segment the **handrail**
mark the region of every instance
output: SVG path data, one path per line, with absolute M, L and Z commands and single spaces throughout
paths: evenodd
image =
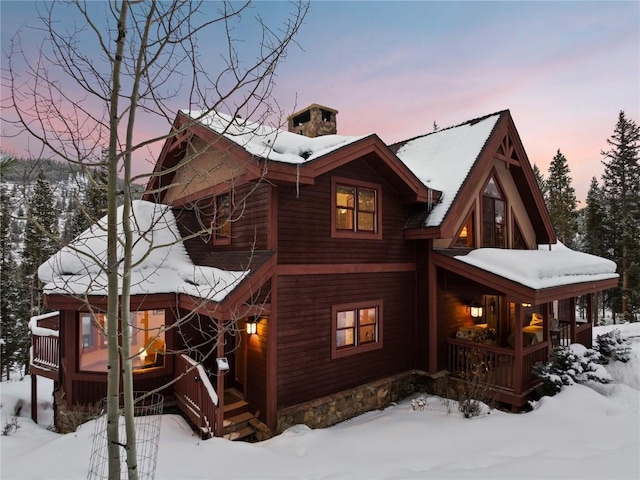
M 47 314 L 32 317 L 29 323 L 29 327 L 32 334 L 31 343 L 30 360 L 30 364 L 41 369 L 50 371 L 57 372 L 59 368 L 59 312 L 52 312 Z
M 175 390 L 179 407 L 200 430 L 203 435 L 207 438 L 214 436 L 218 401 L 218 396 L 202 366 L 186 355 L 182 354 L 176 356 L 176 373 L 179 377 L 175 385 Z

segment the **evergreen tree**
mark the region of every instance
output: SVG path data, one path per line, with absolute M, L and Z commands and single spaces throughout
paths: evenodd
M 49 183 L 46 179 L 44 172 L 40 170 L 32 195 L 27 204 L 27 213 L 22 264 L 22 271 L 26 282 L 31 315 L 37 315 L 43 313 L 42 296 L 42 286 L 38 277 L 37 270 L 40 265 L 56 252 L 58 246 L 55 240 L 58 233 L 56 212 L 53 207 L 54 203 L 52 191 Z
M 607 142 L 610 148 L 601 152 L 604 157 L 603 189 L 606 206 L 608 235 L 610 241 L 609 258 L 616 261 L 621 278 L 621 284 L 614 297 L 613 312 L 619 311 L 624 321 L 637 320 L 640 306 L 640 169 L 639 161 L 640 141 L 640 130 L 634 121 L 627 119 L 624 112 L 620 111 L 614 132 Z
M 11 218 L 11 212 L 12 204 L 11 199 L 3 187 L 0 187 L 0 322 L 1 353 L 0 358 L 1 363 L 0 370 L 9 380 L 13 367 L 27 367 L 26 361 L 30 344 L 28 325 L 29 314 L 26 308 L 24 297 L 21 293 L 19 269 L 13 257 L 11 238 L 12 234 L 13 222 Z
M 535 176 L 538 186 L 546 201 L 546 182 L 544 178 L 542 173 L 535 163 L 534 162 L 533 168 L 533 172 Z
M 107 172 L 105 167 L 87 170 L 87 184 L 84 199 L 80 202 L 76 200 L 70 199 L 68 209 L 75 211 L 68 218 L 64 228 L 63 237 L 63 241 L 67 243 L 92 225 L 106 214 L 107 206 Z
M 564 244 L 570 247 L 574 247 L 576 234 L 578 233 L 578 222 L 577 201 L 574 189 L 571 184 L 572 179 L 569 175 L 569 169 L 567 159 L 558 148 L 558 150 L 549 167 L 549 175 L 546 181 L 547 204 L 554 227 L 559 238 Z
M 583 249 L 588 253 L 604 257 L 607 257 L 609 239 L 605 222 L 606 216 L 606 207 L 603 192 L 598 183 L 596 177 L 593 177 L 591 183 L 586 199 L 586 206 L 584 210 L 584 236 Z M 595 302 L 594 309 L 598 313 L 598 303 L 600 303 L 603 310 L 602 316 L 604 319 L 604 313 L 606 292 L 601 292 L 594 297 Z

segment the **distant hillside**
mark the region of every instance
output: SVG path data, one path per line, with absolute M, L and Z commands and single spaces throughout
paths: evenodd
M 65 181 L 72 175 L 79 173 L 80 169 L 79 167 L 52 160 L 44 159 L 37 160 L 33 159 L 16 159 L 10 170 L 3 173 L 2 182 L 11 183 L 29 184 L 35 182 L 40 170 L 43 170 L 47 179 L 50 183 Z

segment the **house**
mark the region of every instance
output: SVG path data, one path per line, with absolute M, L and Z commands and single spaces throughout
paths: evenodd
M 593 321 L 592 294 L 616 286 L 615 263 L 559 246 L 546 208 L 509 110 L 502 111 L 389 146 L 376 135 L 352 137 L 337 135 L 336 110 L 315 104 L 289 117 L 289 132 L 218 113 L 179 111 L 142 200 L 134 203 L 136 245 L 131 308 L 136 390 L 145 391 L 179 379 L 163 390 L 205 435 L 238 437 L 253 430 L 279 432 L 296 423 L 322 428 L 371 409 L 380 408 L 411 393 L 419 383 L 441 378 L 464 379 L 476 361 L 482 364 L 488 389 L 496 400 L 517 409 L 526 404 L 536 383 L 531 366 L 547 359 L 554 344 L 580 342 L 590 347 Z M 101 400 L 106 391 L 104 321 L 106 295 L 104 275 L 94 261 L 104 253 L 104 238 L 94 225 L 39 269 L 48 307 L 59 312 L 35 330 L 31 373 L 56 380 L 58 410 Z M 93 257 L 79 259 L 75 252 L 88 247 Z M 587 305 L 578 315 L 577 304 Z

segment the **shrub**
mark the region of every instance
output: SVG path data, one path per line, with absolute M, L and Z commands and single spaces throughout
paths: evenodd
M 1 435 L 4 436 L 9 436 L 16 432 L 17 430 L 20 426 L 18 420 L 19 419 L 15 416 L 9 420 L 5 420 L 5 421 L 3 426 Z
M 561 391 L 563 386 L 573 385 L 574 383 L 585 384 L 590 382 L 605 383 L 612 383 L 612 378 L 603 366 L 604 358 L 599 352 L 585 347 L 579 344 L 573 344 L 569 348 L 563 347 L 556 348 L 548 363 L 540 362 L 534 365 L 533 371 L 536 376 L 541 379 L 542 383 L 537 390 L 542 395 L 552 396 Z
M 631 352 L 630 341 L 628 338 L 621 336 L 620 330 L 615 329 L 596 337 L 596 344 L 594 348 L 603 356 L 605 363 L 609 363 L 611 361 L 619 361 L 625 363 L 629 361 L 631 357 Z

